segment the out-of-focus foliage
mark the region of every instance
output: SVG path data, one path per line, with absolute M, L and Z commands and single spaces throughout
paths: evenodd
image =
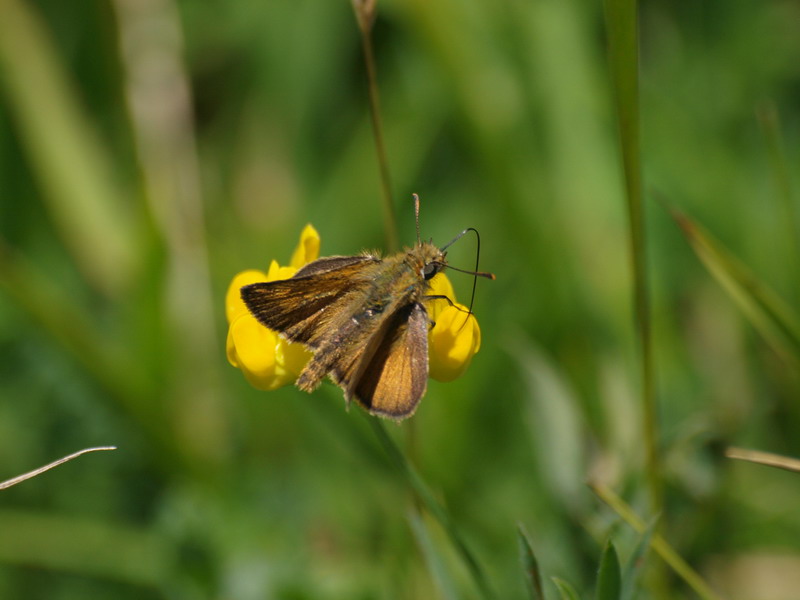
M 382 210 L 359 32 L 349 1 L 256 2 L 0 0 L 0 481 L 86 446 L 116 444 L 117 452 L 89 455 L 0 493 L 0 598 L 274 598 L 295 599 L 528 597 L 516 526 L 523 523 L 549 598 L 592 594 L 599 557 L 611 533 L 622 565 L 637 551 L 638 536 L 595 500 L 584 481 L 602 479 L 650 521 L 646 499 L 627 219 L 602 4 L 582 1 L 380 0 L 373 33 L 385 134 L 401 242 L 415 241 L 412 192 L 421 194 L 421 235 L 443 244 L 468 225 L 482 232 L 481 268 L 497 273 L 496 282 L 479 281 L 474 310 L 481 324 L 482 346 L 465 375 L 450 384 L 431 381 L 414 419 L 389 431 L 471 553 L 459 552 L 450 530 L 415 503 L 409 482 L 356 407 L 347 412 L 339 389 L 329 384 L 310 396 L 288 387 L 272 392 L 254 391 L 226 361 L 224 296 L 233 274 L 289 261 L 299 228 L 312 221 L 323 238 L 323 256 L 384 247 Z M 772 598 L 793 598 L 800 564 L 798 476 L 722 458 L 728 443 L 800 456 L 800 382 L 793 348 L 778 350 L 744 307 L 752 291 L 769 290 L 769 315 L 780 327 L 795 320 L 800 302 L 797 183 L 799 7 L 789 1 L 677 3 L 655 1 L 640 4 L 642 155 L 657 397 L 666 497 L 660 532 L 687 562 L 730 598 L 767 597 L 755 583 L 770 580 Z M 659 199 L 680 209 L 759 285 L 730 292 L 703 265 Z M 644 568 L 640 593 L 680 598 L 689 593 L 678 580 L 650 578 Z M 472 269 L 475 247 L 468 236 L 448 250 L 452 265 Z M 469 297 L 471 278 L 451 272 L 459 300 Z M 465 556 L 473 556 L 491 591 L 481 593 Z

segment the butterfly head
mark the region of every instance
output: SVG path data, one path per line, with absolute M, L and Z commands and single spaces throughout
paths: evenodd
M 428 242 L 418 245 L 409 252 L 408 256 L 411 260 L 412 266 L 415 272 L 426 281 L 430 281 L 433 277 L 447 266 L 446 257 L 446 253 L 441 250 L 432 243 Z

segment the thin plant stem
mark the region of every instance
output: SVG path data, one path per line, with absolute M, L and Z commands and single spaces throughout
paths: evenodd
M 674 549 L 660 534 L 654 533 L 650 540 L 650 546 L 677 575 L 701 598 L 705 600 L 723 600 L 722 596 L 718 595 L 703 579 Z M 624 500 L 618 496 L 607 486 L 597 483 L 590 483 L 589 486 L 596 495 L 638 533 L 643 534 L 647 529 L 647 525 Z
M 36 469 L 0 483 L 0 490 L 9 488 L 22 482 L 35 477 L 47 471 L 87 453 L 99 451 L 117 450 L 115 446 L 101 446 L 88 448 L 78 451 Z
M 762 465 L 769 466 L 795 472 L 800 472 L 800 460 L 793 458 L 761 451 L 732 447 L 728 447 L 725 452 L 726 457 Z
M 385 146 L 382 123 L 380 112 L 380 99 L 377 81 L 377 72 L 371 35 L 375 12 L 375 2 L 367 0 L 352 0 L 361 36 L 367 78 L 370 113 L 374 140 L 379 168 L 384 211 L 384 224 L 386 243 L 386 250 L 391 253 L 395 252 L 399 249 L 397 229 L 388 159 Z
M 639 63 L 638 56 L 638 19 L 637 0 L 606 0 L 605 4 L 608 35 L 609 57 L 614 87 L 624 172 L 630 232 L 629 248 L 633 271 L 635 315 L 640 354 L 641 394 L 647 477 L 651 511 L 655 513 L 661 512 L 663 500 L 663 488 L 658 447 L 658 428 L 655 390 L 649 291 L 647 281 L 647 265 L 645 247 L 645 218 L 642 197 L 640 142 L 640 122 L 638 78 Z

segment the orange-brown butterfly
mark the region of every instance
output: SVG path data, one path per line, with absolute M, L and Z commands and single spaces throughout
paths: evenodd
M 252 284 L 241 288 L 241 296 L 246 306 L 260 323 L 292 342 L 300 342 L 314 354 L 295 383 L 300 389 L 311 392 L 327 374 L 341 387 L 348 402 L 354 398 L 372 414 L 401 420 L 412 415 L 426 390 L 428 375 L 428 331 L 430 320 L 423 301 L 443 297 L 428 295 L 431 279 L 446 267 L 446 248 L 469 231 L 478 232 L 471 228 L 466 229 L 441 249 L 430 242 L 421 242 L 419 234 L 419 197 L 414 194 L 417 235 L 417 244 L 385 259 L 368 253 L 352 256 L 334 256 L 321 258 L 304 266 L 290 279 Z M 493 274 L 467 271 L 471 274 L 494 279 Z

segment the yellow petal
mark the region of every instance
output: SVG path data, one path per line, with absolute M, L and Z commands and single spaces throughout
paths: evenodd
M 280 266 L 275 260 L 271 261 L 268 271 L 249 270 L 240 273 L 233 278 L 226 295 L 226 314 L 229 324 L 229 330 L 226 342 L 226 354 L 230 363 L 241 370 L 250 384 L 261 390 L 273 390 L 293 382 L 312 356 L 302 345 L 289 343 L 273 331 L 260 324 L 249 312 L 241 298 L 241 287 L 254 283 L 287 279 L 292 277 L 302 265 L 317 259 L 319 254 L 320 238 L 313 226 L 307 224 L 300 236 L 300 241 L 293 255 L 290 266 Z
M 469 365 L 473 356 L 477 353 L 480 347 L 481 335 L 477 319 L 462 305 L 458 304 L 454 306 L 447 306 L 441 309 L 429 334 L 429 371 L 432 378 L 445 382 L 451 381 L 464 373 Z
M 306 264 L 315 260 L 319 257 L 320 241 L 320 237 L 313 225 L 307 224 L 301 233 L 299 243 L 291 258 L 290 265 L 296 269 L 299 269 Z
M 440 272 L 431 280 L 428 295 L 445 296 L 455 303 L 455 294 L 452 284 L 444 273 Z M 437 321 L 439 313 L 451 304 L 447 300 L 441 299 L 430 301 L 426 303 L 426 308 L 432 321 Z
M 273 331 L 260 324 L 249 313 L 240 316 L 230 325 L 226 348 L 229 362 L 241 370 L 250 384 L 259 390 L 273 390 L 293 382 L 311 355 L 298 344 L 292 344 L 281 338 Z
M 254 283 L 267 281 L 267 274 L 257 270 L 248 270 L 239 273 L 233 278 L 226 294 L 226 315 L 229 324 L 234 322 L 240 316 L 249 312 L 241 298 L 241 287 Z

